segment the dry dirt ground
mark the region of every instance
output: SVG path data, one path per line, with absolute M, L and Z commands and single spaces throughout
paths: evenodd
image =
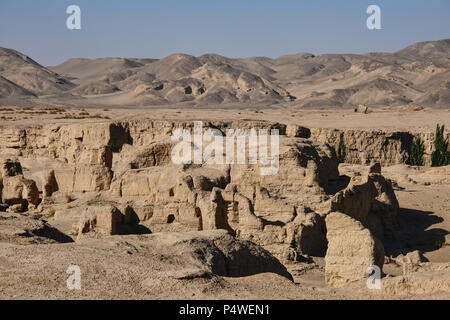
M 425 294 L 401 289 L 395 294 L 391 291 L 366 289 L 365 283 L 337 289 L 327 287 L 325 283 L 324 258 L 312 257 L 310 261 L 286 265 L 294 281 L 281 274 L 262 273 L 241 277 L 220 276 L 216 274 L 196 275 L 195 271 L 181 276 L 177 267 L 186 268 L 192 260 L 193 255 L 184 243 L 179 243 L 168 236 L 155 234 L 138 236 L 112 236 L 103 241 L 68 243 L 41 243 L 22 245 L 0 242 L 0 299 L 430 299 L 450 299 L 450 293 L 436 292 Z M 57 107 L 28 108 L 4 106 L 0 108 L 0 126 L 4 128 L 22 128 L 37 124 L 119 120 L 128 119 L 198 120 L 207 119 L 221 120 L 244 119 L 279 121 L 285 123 L 299 123 L 308 127 L 347 129 L 351 128 L 422 131 L 433 131 L 437 122 L 450 127 L 450 110 L 427 109 L 416 111 L 397 109 L 378 109 L 364 115 L 348 109 L 332 110 L 246 109 L 211 109 L 197 110 L 175 109 L 88 109 Z M 420 175 L 428 170 L 401 165 L 382 167 L 382 174 L 394 181 L 395 192 L 400 205 L 400 242 L 392 245 L 403 254 L 417 250 L 421 251 L 425 259 L 433 263 L 450 263 L 450 184 L 423 180 Z M 68 290 L 66 284 L 68 266 L 73 264 L 81 267 L 82 290 Z M 402 267 L 389 258 L 384 268 L 386 275 L 383 282 L 402 274 Z M 359 170 L 357 165 L 341 164 L 339 169 L 341 174 Z
M 177 108 L 170 109 L 166 108 L 71 108 L 54 105 L 49 106 L 27 107 L 0 106 L 0 126 L 8 128 L 20 128 L 34 125 L 96 122 L 116 120 L 183 120 L 188 121 L 211 120 L 223 121 L 242 120 L 263 120 L 288 124 L 299 124 L 311 128 L 358 129 L 412 131 L 412 132 L 427 131 L 434 132 L 437 123 L 443 124 L 450 129 L 450 109 L 437 109 L 427 108 L 416 111 L 412 111 L 406 107 L 389 107 L 373 109 L 367 114 L 356 113 L 353 109 L 321 109 L 317 110 L 278 108 L 261 109 L 257 108 L 227 108 L 201 109 Z

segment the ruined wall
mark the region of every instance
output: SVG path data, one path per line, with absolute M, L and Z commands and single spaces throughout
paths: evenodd
M 311 138 L 315 141 L 324 142 L 328 143 L 338 149 L 340 141 L 343 141 L 346 147 L 346 153 L 345 162 L 347 163 L 367 165 L 374 162 L 378 162 L 384 166 L 406 163 L 408 159 L 411 146 L 414 139 L 419 137 L 424 144 L 424 166 L 431 166 L 431 154 L 434 149 L 433 143 L 435 136 L 435 132 L 410 133 L 412 132 L 390 132 L 379 130 L 343 130 L 319 128 L 310 128 Z M 450 142 L 450 133 L 446 133 L 447 139 Z
M 229 129 L 278 129 L 280 134 L 279 168 L 276 175 L 262 175 L 260 164 L 200 165 L 174 165 L 169 157 L 174 144 L 170 139 L 173 130 L 178 128 L 193 129 L 193 122 L 149 121 L 128 121 L 94 124 L 74 124 L 40 127 L 4 132 L 0 136 L 4 141 L 3 152 L 18 156 L 31 167 L 37 167 L 40 162 L 39 174 L 34 173 L 45 203 L 62 194 L 96 194 L 100 202 L 109 207 L 112 203 L 126 216 L 132 215 L 150 232 L 181 231 L 224 229 L 241 238 L 256 242 L 284 260 L 298 260 L 301 255 L 324 255 L 327 247 L 325 218 L 329 213 L 337 210 L 354 217 L 351 202 L 352 189 L 343 193 L 338 192 L 347 187 L 348 181 L 339 176 L 337 159 L 335 149 L 321 140 L 332 139 L 333 135 L 326 131 L 322 138 L 315 138 L 315 131 L 303 127 L 260 121 L 203 122 L 203 130 L 214 128 L 224 133 Z M 389 232 L 391 222 L 376 212 L 385 209 L 382 205 L 376 206 L 377 200 L 387 193 L 382 180 L 378 189 L 374 177 L 368 182 L 352 181 L 349 186 L 371 184 L 360 200 L 366 210 L 360 213 L 373 218 L 360 220 L 366 227 L 371 228 L 382 237 Z M 363 148 L 362 135 L 356 137 L 358 148 Z M 395 142 L 388 154 L 394 155 Z M 106 227 L 100 230 L 110 230 Z
M 158 141 L 167 141 L 174 129 L 179 128 L 192 129 L 194 123 L 179 121 L 142 121 L 137 120 L 122 122 L 57 125 L 24 129 L 0 129 L 0 149 L 7 149 L 9 153 L 31 154 L 63 159 L 70 163 L 105 163 L 110 166 L 110 155 L 108 148 L 117 153 L 126 143 L 135 147 L 150 145 Z M 345 162 L 356 164 L 369 164 L 377 161 L 384 166 L 405 163 L 408 159 L 408 154 L 413 140 L 419 136 L 424 143 L 425 149 L 424 161 L 426 166 L 430 166 L 430 157 L 433 150 L 434 132 L 423 132 L 419 133 L 405 132 L 392 132 L 380 130 L 341 130 L 325 128 L 308 128 L 296 125 L 288 125 L 258 121 L 210 121 L 204 123 L 204 127 L 216 128 L 225 133 L 227 129 L 237 128 L 242 129 L 255 128 L 278 129 L 281 135 L 310 139 L 316 143 L 326 143 L 337 149 L 341 140 L 346 146 L 346 155 Z M 447 139 L 450 140 L 450 133 L 446 133 Z

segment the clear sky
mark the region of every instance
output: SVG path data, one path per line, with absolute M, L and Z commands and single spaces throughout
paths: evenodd
M 207 53 L 216 53 L 231 57 L 267 56 L 272 57 L 299 52 L 324 53 L 362 53 L 372 51 L 396 51 L 415 42 L 450 38 L 450 0 L 293 0 L 102 0 L 0 0 L 0 46 L 19 50 L 44 65 L 55 65 L 74 57 L 137 57 L 159 58 L 179 52 L 198 56 Z M 366 8 L 373 3 L 381 7 L 382 30 L 368 30 L 366 26 Z M 66 26 L 66 9 L 71 3 L 81 7 L 81 30 L 68 30 Z

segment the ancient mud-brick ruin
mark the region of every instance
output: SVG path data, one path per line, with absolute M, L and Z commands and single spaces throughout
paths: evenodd
M 116 234 L 133 234 L 224 229 L 239 239 L 251 241 L 262 246 L 283 262 L 294 262 L 308 256 L 326 256 L 326 279 L 328 284 L 338 286 L 364 278 L 367 265 L 383 265 L 383 240 L 392 236 L 395 229 L 398 204 L 390 182 L 382 176 L 379 164 L 375 164 L 363 175 L 351 177 L 339 175 L 335 149 L 330 144 L 319 142 L 307 128 L 260 121 L 210 122 L 204 124 L 204 130 L 211 128 L 220 130 L 249 128 L 278 129 L 280 134 L 279 169 L 276 175 L 262 175 L 259 165 L 241 164 L 218 165 L 214 164 L 174 164 L 170 156 L 174 145 L 170 135 L 177 127 L 192 130 L 192 123 L 160 121 L 131 121 L 125 122 L 58 125 L 2 132 L 3 156 L 1 182 L 2 202 L 5 210 L 18 212 L 29 211 L 43 213 L 52 210 L 59 229 L 78 241 Z M 23 172 L 21 164 L 26 164 L 27 172 Z

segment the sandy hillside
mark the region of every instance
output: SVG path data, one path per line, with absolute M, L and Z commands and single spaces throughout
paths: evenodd
M 174 54 L 161 59 L 110 58 L 94 59 L 71 59 L 57 66 L 45 68 L 24 55 L 9 49 L 1 49 L 0 66 L 1 86 L 2 98 L 24 99 L 30 103 L 49 102 L 77 105 L 140 106 L 170 105 L 187 106 L 249 106 L 286 105 L 290 107 L 337 107 L 364 104 L 372 106 L 395 106 L 408 104 L 424 106 L 448 106 L 450 100 L 449 77 L 450 39 L 418 43 L 394 53 L 342 54 L 325 54 L 316 56 L 310 53 L 304 53 L 282 56 L 275 59 L 260 57 L 233 59 L 214 54 L 207 54 L 197 57 L 184 54 Z M 30 99 L 30 93 L 37 95 L 40 99 Z

